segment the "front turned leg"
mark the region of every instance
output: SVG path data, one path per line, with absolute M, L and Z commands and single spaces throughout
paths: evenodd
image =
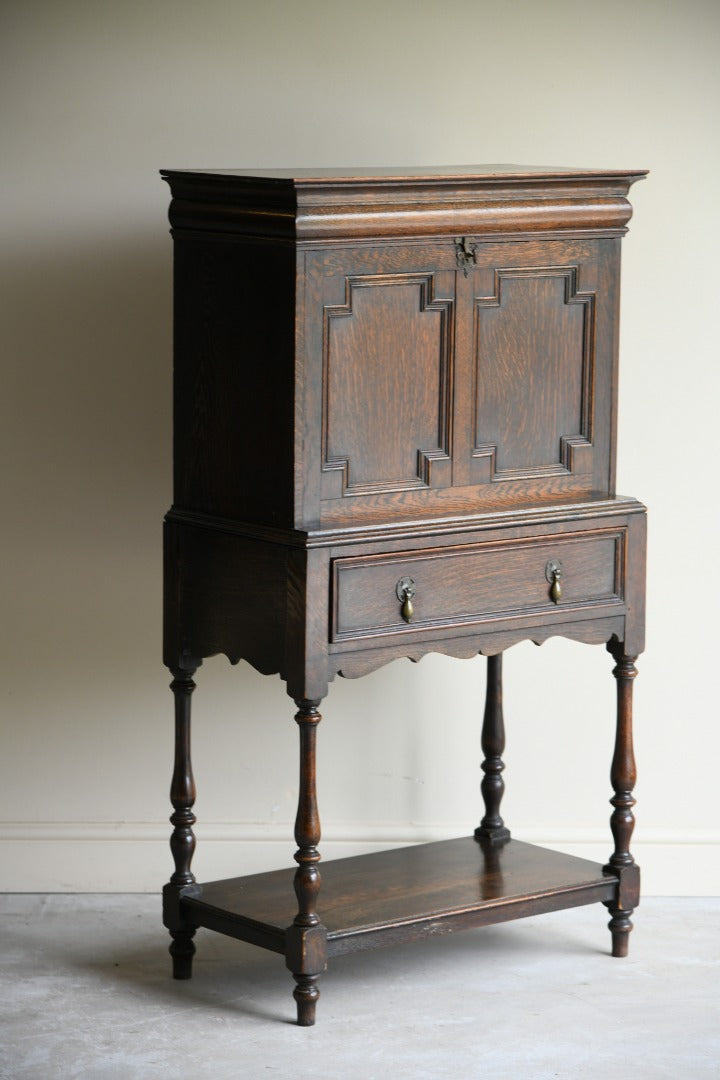
M 502 757 L 505 747 L 505 734 L 502 701 L 502 653 L 487 658 L 487 684 L 481 743 L 484 759 L 481 767 L 485 775 L 481 783 L 481 792 L 485 807 L 485 814 L 479 826 L 474 833 L 477 840 L 487 839 L 494 845 L 502 845 L 511 837 L 500 814 L 500 805 L 504 792 L 502 773 L 505 767 Z
M 616 738 L 610 778 L 615 793 L 610 801 L 614 808 L 610 821 L 614 842 L 614 850 L 605 869 L 619 878 L 617 899 L 605 903 L 612 917 L 608 925 L 612 936 L 612 956 L 627 957 L 629 935 L 633 927 L 631 916 L 639 900 L 639 870 L 629 849 L 635 821 L 632 809 L 636 802 L 632 794 L 636 779 L 636 770 L 633 747 L 632 718 L 633 682 L 637 675 L 634 656 L 625 655 L 620 645 L 613 644 L 608 647 L 617 662 L 613 672 L 617 685 L 617 719 Z
M 298 865 L 294 879 L 294 888 L 298 903 L 298 911 L 292 924 L 286 932 L 286 963 L 296 982 L 293 995 L 297 1004 L 297 1023 L 301 1026 L 312 1026 L 315 1022 L 316 1004 L 320 994 L 317 982 L 327 962 L 327 932 L 316 911 L 321 878 L 318 866 L 320 855 L 318 850 L 321 834 L 316 792 L 316 730 L 321 718 L 317 707 L 320 701 L 298 700 L 297 704 L 299 711 L 295 717 L 300 733 L 300 776 L 298 808 L 295 826 L 295 839 L 299 847 L 294 857 Z
M 171 685 L 175 701 L 175 749 L 174 768 L 171 786 L 171 800 L 174 810 L 169 820 L 174 827 L 170 842 L 170 846 L 176 868 L 163 892 L 164 922 L 173 940 L 169 948 L 173 963 L 173 978 L 178 979 L 190 979 L 192 972 L 192 960 L 195 950 L 193 939 L 196 928 L 182 917 L 179 903 L 182 891 L 196 882 L 190 867 L 196 844 L 192 827 L 197 821 L 192 809 L 196 795 L 191 760 L 191 696 L 195 688 L 193 677 L 199 663 L 173 670 L 173 681 Z

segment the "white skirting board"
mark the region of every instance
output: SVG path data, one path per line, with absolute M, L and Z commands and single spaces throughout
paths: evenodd
M 173 869 L 168 843 L 171 827 L 155 823 L 14 823 L 0 826 L 0 892 L 159 892 Z M 642 887 L 644 895 L 691 896 L 720 896 L 720 832 L 698 831 L 685 835 L 638 830 L 631 848 L 642 870 Z M 192 868 L 200 882 L 288 867 L 290 896 L 294 846 L 292 824 L 203 823 L 196 826 L 197 846 Z M 470 830 L 461 826 L 344 826 L 326 826 L 320 848 L 324 860 L 339 858 L 371 851 L 467 835 Z M 612 850 L 611 838 L 594 831 L 567 831 L 555 834 L 519 829 L 512 834 L 518 839 L 604 863 Z

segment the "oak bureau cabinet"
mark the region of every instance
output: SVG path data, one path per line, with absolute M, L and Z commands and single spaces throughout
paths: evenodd
M 174 501 L 165 523 L 165 655 L 176 703 L 176 753 L 171 795 L 175 870 L 163 896 L 175 978 L 190 977 L 196 927 L 205 927 L 283 954 L 294 979 L 299 1024 L 313 1024 L 320 976 L 331 956 L 596 901 L 610 910 L 613 956 L 625 956 L 640 880 L 629 846 L 633 825 L 632 687 L 644 632 L 645 507 L 614 492 L 620 242 L 631 214 L 627 190 L 645 172 L 489 167 L 393 171 L 168 171 L 175 259 Z M 359 677 L 401 656 L 416 660 L 433 651 L 457 657 L 487 656 L 488 678 L 482 731 L 484 816 L 466 838 L 319 864 L 320 824 L 315 791 L 315 748 L 320 705 L 334 676 Z M 613 852 L 606 867 L 513 840 L 500 814 L 503 783 L 502 653 L 521 639 L 540 643 L 555 635 L 607 647 L 614 659 L 618 701 L 615 751 L 611 767 Z M 220 653 L 282 678 L 296 705 L 301 744 L 296 869 L 198 885 L 191 871 L 195 794 L 190 758 L 190 700 L 201 659 Z

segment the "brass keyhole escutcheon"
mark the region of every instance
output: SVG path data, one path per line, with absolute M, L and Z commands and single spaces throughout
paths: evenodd
M 546 565 L 545 572 L 546 579 L 550 584 L 550 597 L 556 605 L 562 600 L 562 585 L 561 581 L 563 574 L 563 568 L 562 563 L 558 560 L 549 560 Z
M 407 577 L 403 577 L 397 582 L 396 589 L 396 596 L 401 604 L 401 615 L 405 622 L 410 623 L 414 615 L 414 606 L 412 602 L 416 592 L 416 585 L 414 579 Z

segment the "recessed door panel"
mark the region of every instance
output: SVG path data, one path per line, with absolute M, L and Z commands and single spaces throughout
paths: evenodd
M 619 243 L 618 239 L 540 239 L 524 241 L 467 245 L 474 257 L 465 288 L 457 288 L 458 327 L 467 316 L 466 330 L 457 332 L 457 341 L 467 341 L 468 368 L 458 355 L 455 369 L 469 396 L 466 483 L 474 487 L 479 507 L 507 507 L 574 498 L 585 499 L 614 495 L 615 396 L 617 349 Z M 454 484 L 461 472 L 456 463 Z M 459 442 L 454 460 L 460 461 Z
M 475 297 L 474 361 L 475 365 L 474 474 L 476 481 L 526 480 L 572 474 L 576 476 L 592 473 L 593 404 L 595 340 L 595 293 L 579 291 L 577 266 L 495 267 L 492 294 Z
M 451 484 L 452 371 L 452 299 L 437 296 L 435 274 L 431 272 L 354 275 L 345 278 L 345 303 L 324 306 L 322 498 L 342 498 L 445 486 Z

